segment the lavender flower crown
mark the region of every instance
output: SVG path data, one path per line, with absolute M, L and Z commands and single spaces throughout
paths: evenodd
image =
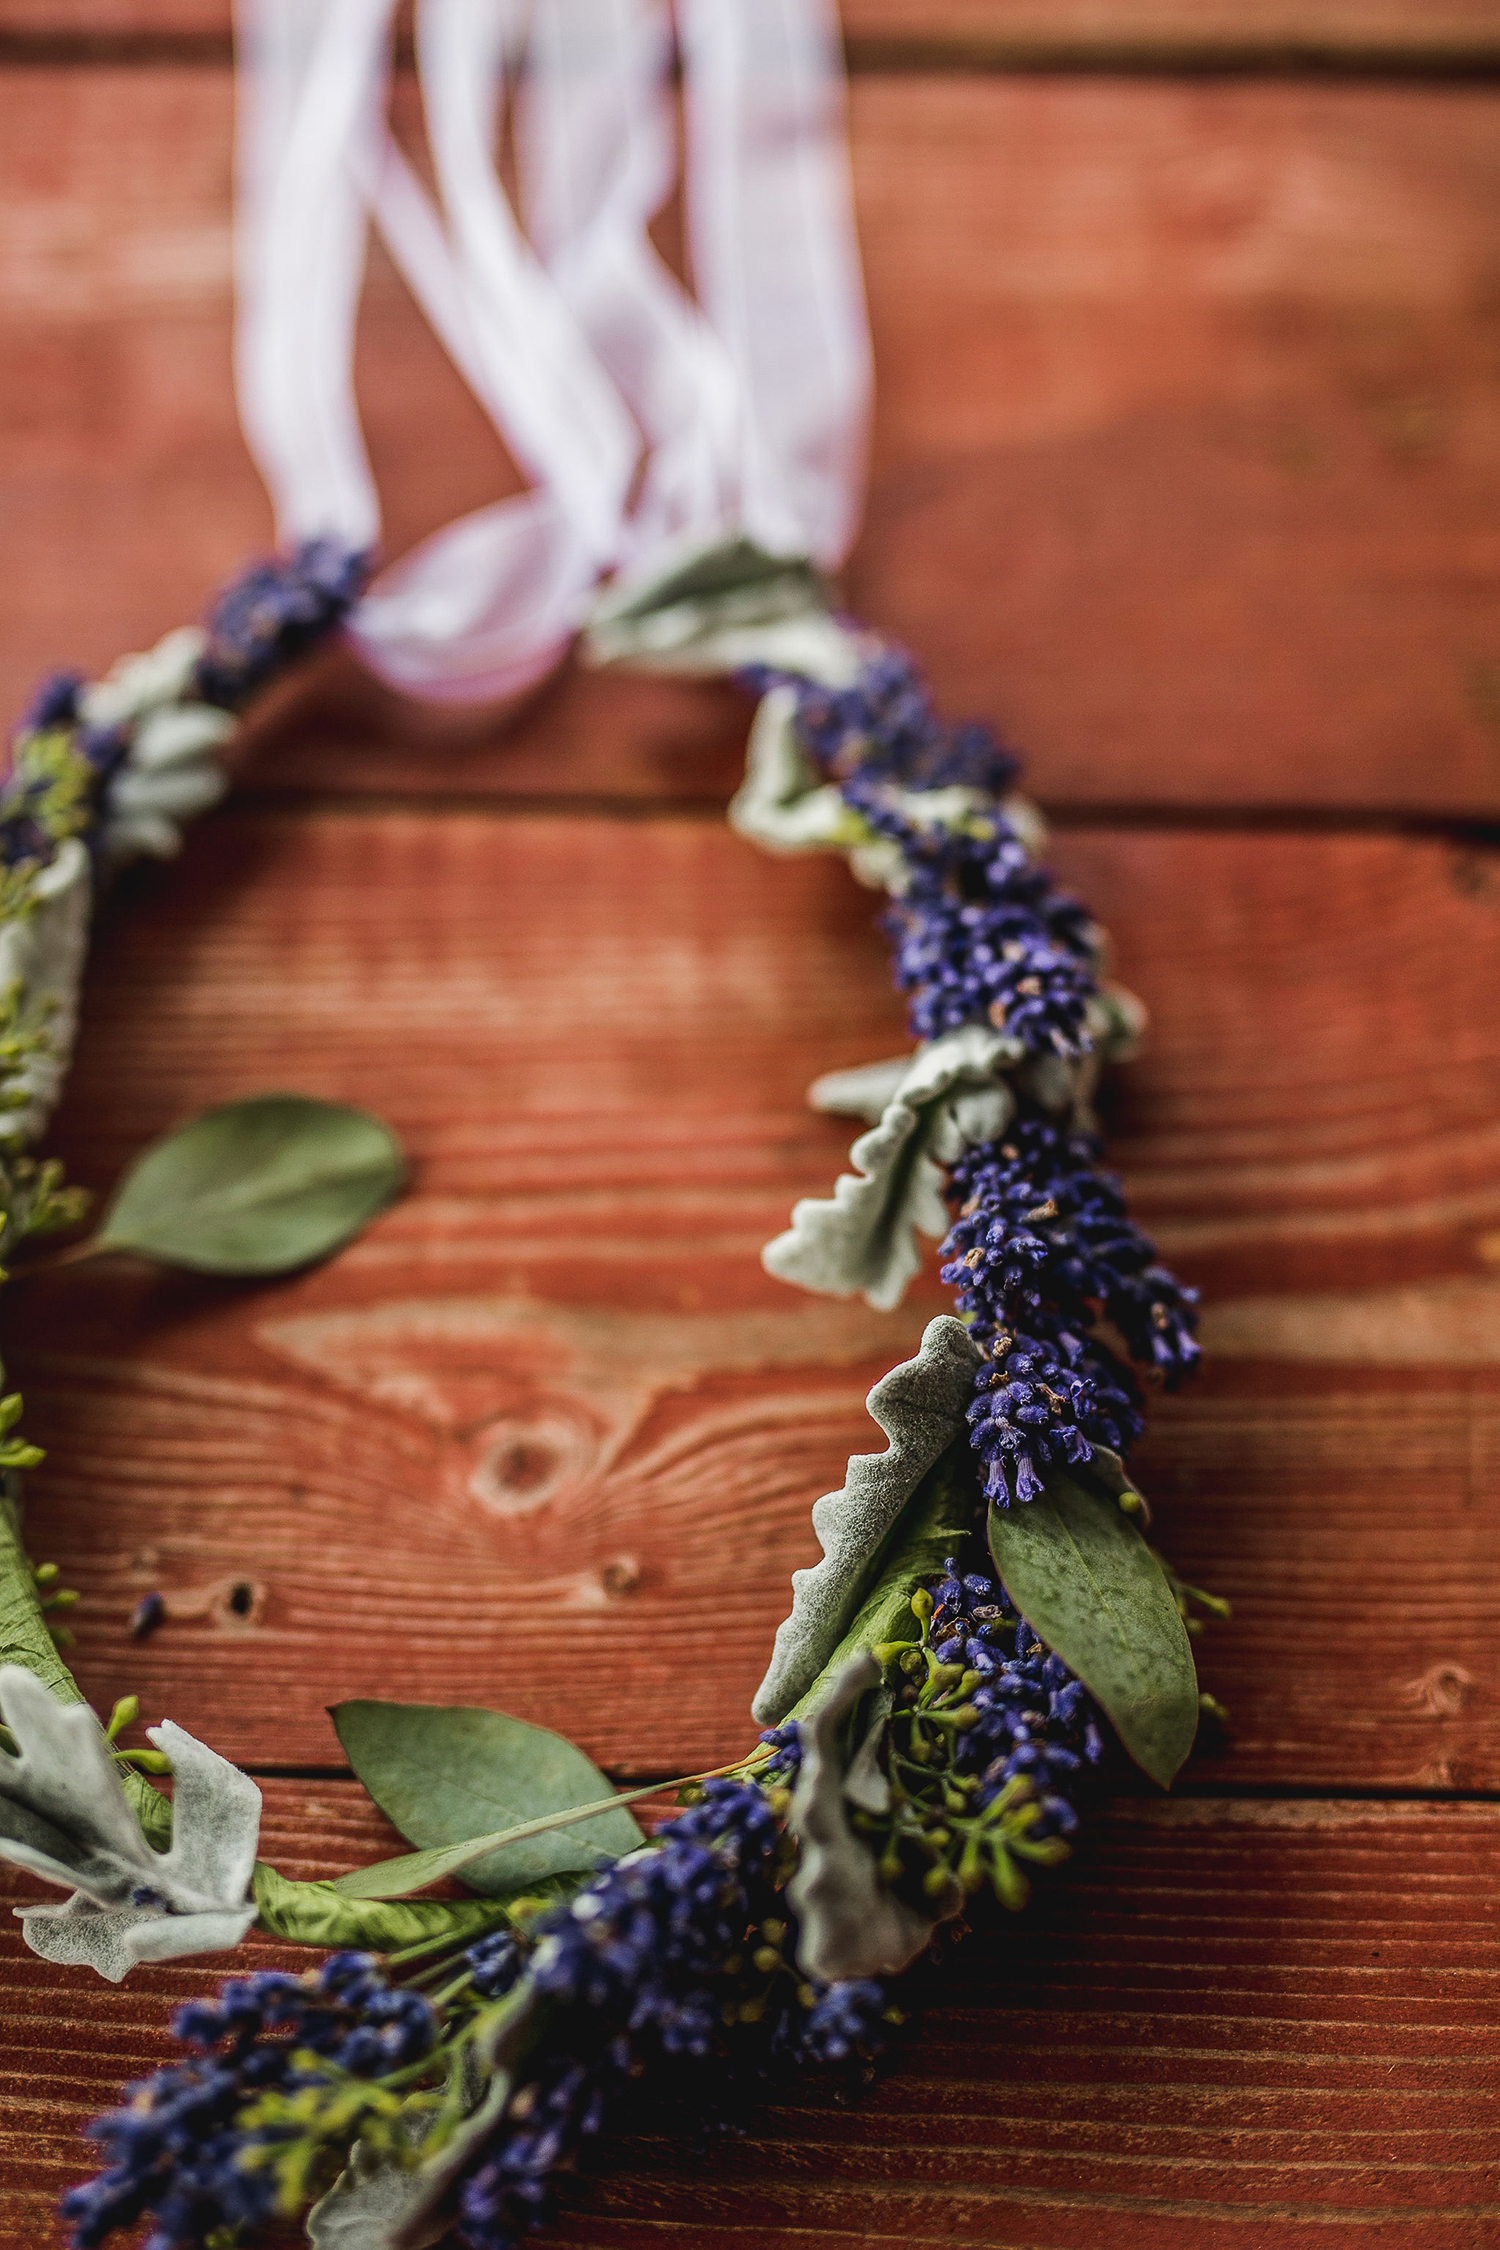
M 257 1858 L 259 1792 L 180 1728 L 152 1729 L 153 1752 L 115 1747 L 134 1705 L 100 1728 L 56 1653 L 46 1582 L 21 1551 L 17 1473 L 41 1457 L 14 1431 L 20 1400 L 2 1404 L 0 1559 L 14 1661 L 0 1670 L 10 1757 L 0 1757 L 0 1854 L 71 1891 L 66 1904 L 18 1909 L 35 1951 L 119 1978 L 136 1962 L 226 1948 L 253 1928 L 328 1952 L 314 1971 L 241 1975 L 173 2019 L 184 2054 L 90 2127 L 104 2169 L 63 2201 L 77 2250 L 149 2218 L 149 2250 L 232 2243 L 302 2211 L 316 2246 L 403 2250 L 453 2234 L 473 2250 L 503 2250 L 544 2219 L 555 2180 L 648 2090 L 691 2127 L 737 2122 L 760 2091 L 796 2068 L 864 2074 L 901 2016 L 891 1984 L 984 1892 L 1020 1909 L 1035 1869 L 1061 1861 L 1110 1742 L 1165 1785 L 1191 1748 L 1200 1707 L 1187 1630 L 1196 1596 L 1149 1547 L 1123 1456 L 1142 1428 L 1142 1373 L 1171 1388 L 1194 1369 L 1194 1297 L 1160 1265 L 1100 1161 L 1090 1101 L 1102 1063 L 1129 1053 L 1143 1014 L 1102 976 L 1103 934 L 1034 862 L 1042 824 L 1014 788 L 1017 764 L 984 727 L 944 727 L 909 659 L 838 617 L 809 568 L 732 542 L 601 601 L 584 645 L 594 662 L 736 673 L 760 698 L 733 825 L 772 850 L 836 849 L 889 898 L 884 918 L 917 1052 L 818 1081 L 812 1101 L 866 1122 L 831 1199 L 800 1202 L 764 1262 L 802 1286 L 894 1306 L 920 1263 L 917 1234 L 938 1235 L 957 1306 L 869 1396 L 886 1440 L 812 1510 L 823 1559 L 797 1574 L 755 1711 L 767 1731 L 737 1765 L 681 1785 L 682 1811 L 649 1839 L 580 1751 L 499 1714 L 353 1704 L 335 1715 L 354 1769 L 420 1849 L 331 1883 L 293 1883 Z M 70 1044 L 92 892 L 126 858 L 178 849 L 183 822 L 223 791 L 222 753 L 249 698 L 337 627 L 365 580 L 364 559 L 318 543 L 237 581 L 202 630 L 176 634 L 99 682 L 49 681 L 21 727 L 0 801 L 0 1255 L 78 1215 L 57 1169 L 28 1155 L 56 1097 Z M 490 1836 L 446 1832 L 414 1780 L 437 1727 L 518 1819 Z M 472 1896 L 419 1895 L 457 1873 Z M 171 1802 L 139 1770 L 172 1768 Z

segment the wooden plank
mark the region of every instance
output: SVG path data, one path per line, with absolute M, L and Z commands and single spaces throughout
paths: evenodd
M 842 0 L 841 11 L 852 68 L 959 65 L 984 69 L 1350 69 L 1405 72 L 1487 67 L 1500 55 L 1500 12 L 1492 0 L 1461 0 L 1428 7 L 1409 0 L 1274 0 L 1270 6 L 1243 0 Z
M 985 68 L 1247 66 L 1419 69 L 1475 67 L 1500 57 L 1500 18 L 1493 0 L 1290 0 L 1269 7 L 1246 0 L 864 0 L 841 0 L 840 12 L 853 69 L 877 67 L 896 55 Z M 229 40 L 231 0 L 0 0 L 0 37 L 21 35 L 57 48 L 70 40 L 93 50 L 108 40 Z
M 603 2175 L 572 2189 L 550 2241 L 598 2250 L 690 2241 L 697 2250 L 834 2242 L 1027 2244 L 1062 2250 L 1220 2250 L 1350 2238 L 1380 2250 L 1476 2250 L 1500 2240 L 1500 2190 L 1494 2159 L 1500 2071 L 1493 2007 L 1500 1807 L 1233 1802 L 1115 1807 L 1100 1819 L 1086 1848 L 1019 1922 L 988 1915 L 950 1960 L 889 2068 L 853 2107 L 801 2088 L 765 2110 L 750 2135 L 699 2155 L 673 2142 L 657 2117 L 619 2144 Z M 131 2078 L 166 2059 L 166 2008 L 209 1985 L 219 1964 L 187 1961 L 106 1988 L 25 1955 L 8 1915 L 0 1941 L 5 2241 L 20 2250 L 55 2250 L 54 2196 L 84 2169 L 77 2130 Z M 328 1873 L 388 1846 L 350 1783 L 267 1783 L 266 1855 L 302 1874 Z M 257 1942 L 257 1963 L 307 1958 Z
M 1376 807 L 1492 817 L 1500 800 L 1499 423 L 1491 304 L 1500 193 L 1500 96 L 1479 90 L 946 77 L 867 78 L 854 88 L 854 153 L 882 389 L 867 527 L 848 579 L 853 604 L 920 650 L 949 706 L 990 714 L 1026 747 L 1037 790 L 1060 805 Z M 0 311 L 16 339 L 0 373 L 1 551 L 12 596 L 0 621 L 0 695 L 15 709 L 39 670 L 66 659 L 97 667 L 179 620 L 268 533 L 265 505 L 234 428 L 229 380 L 229 84 L 222 70 L 0 73 Z M 490 712 L 420 725 L 335 680 L 262 750 L 255 771 L 274 786 L 472 790 L 723 797 L 738 722 L 714 693 L 694 708 L 645 693 L 629 725 L 607 733 L 597 697 L 562 693 L 507 732 Z M 390 275 L 376 264 L 360 371 L 392 550 L 514 485 L 513 473 Z
M 734 1754 L 792 1567 L 813 1558 L 808 1505 L 872 1437 L 861 1399 L 947 1297 L 932 1285 L 894 1317 L 782 1289 L 756 1257 L 798 1194 L 828 1192 L 849 1136 L 801 1106 L 814 1072 L 895 1051 L 903 1036 L 868 898 L 833 861 L 770 862 L 711 822 L 395 812 L 214 819 L 175 869 L 141 876 L 100 933 L 58 1146 L 100 1187 L 147 1138 L 201 1105 L 275 1084 L 369 1103 L 393 1119 L 415 1159 L 414 1193 L 331 1268 L 261 1290 L 155 1276 L 125 1264 L 39 1276 L 8 1293 L 7 1356 L 49 1463 L 33 1480 L 32 1544 L 83 1590 L 77 1663 L 97 1702 L 134 1689 L 246 1762 L 336 1761 L 324 1705 L 356 1693 L 489 1701 L 572 1731 L 620 1774 L 683 1772 Z M 1149 1054 L 1111 1091 L 1112 1148 L 1157 1239 L 1208 1292 L 1209 1373 L 1190 1394 L 1156 1403 L 1139 1466 L 1169 1552 L 1237 1609 L 1204 1647 L 1204 1682 L 1233 1707 L 1233 1753 L 1195 1770 L 1244 1784 L 1496 1787 L 1500 1770 L 1494 1664 L 1500 1589 L 1500 1202 L 1495 1163 L 1500 1030 L 1487 1003 L 1498 891 L 1486 870 L 1440 846 L 1392 839 L 1085 832 L 1059 840 L 1058 864 L 1115 929 L 1120 968 L 1155 1013 Z M 153 1585 L 168 1595 L 170 1622 L 144 1645 L 125 1637 L 132 1605 Z

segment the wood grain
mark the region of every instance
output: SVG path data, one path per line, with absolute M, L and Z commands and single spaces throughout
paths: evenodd
M 1038 792 L 1061 805 L 1352 806 L 1491 816 L 1500 800 L 1499 433 L 1494 276 L 1500 269 L 1500 95 L 1483 90 L 927 76 L 865 78 L 853 92 L 854 157 L 881 386 L 867 529 L 848 576 L 854 605 L 921 651 L 948 706 L 989 714 L 1025 748 Z M 0 620 L 0 693 L 13 709 L 49 663 L 101 666 L 186 616 L 269 533 L 264 501 L 234 429 L 229 377 L 229 81 L 223 70 L 180 68 L 0 73 L 0 315 L 14 335 L 0 372 L 0 553 L 12 595 Z M 292 724 L 270 729 L 252 769 L 268 786 L 724 798 L 740 722 L 719 693 L 690 704 L 647 692 L 623 719 L 591 689 L 565 688 L 509 729 L 493 713 L 420 721 L 335 678 L 307 692 Z M 514 489 L 514 474 L 395 282 L 377 260 L 364 321 L 360 384 L 394 552 L 463 509 Z
M 895 51 L 990 69 L 1058 66 L 1179 68 L 1260 60 L 1286 67 L 1350 67 L 1404 69 L 1475 66 L 1500 54 L 1500 25 L 1493 0 L 1280 0 L 1272 7 L 1249 0 L 867 0 L 841 0 L 840 12 L 854 70 L 867 69 Z M 231 0 L 0 0 L 0 31 L 54 42 L 117 39 L 229 39 Z
M 1500 52 L 1500 17 L 1492 0 L 1464 0 L 1426 7 L 1409 0 L 1274 0 L 1270 6 L 1242 0 L 843 0 L 840 11 L 854 71 L 898 63 L 1005 70 L 1032 69 L 1339 69 L 1400 72 L 1484 68 Z
M 1500 1810 L 1493 1806 L 1282 1803 L 1116 1805 L 1022 1921 L 987 1917 L 942 1973 L 890 2068 L 853 2108 L 804 2090 L 765 2110 L 750 2137 L 694 2156 L 652 2131 L 622 2142 L 604 2174 L 572 2190 L 551 2240 L 586 2250 L 682 2243 L 704 2250 L 849 2241 L 1037 2245 L 1054 2250 L 1272 2250 L 1287 2242 L 1355 2241 L 1388 2250 L 1478 2250 L 1500 2239 L 1494 2129 L 1500 2113 L 1500 2063 L 1491 1990 L 1500 1955 L 1494 1901 L 1500 1870 Z M 212 1981 L 217 1963 L 182 1962 L 108 1989 L 27 1956 L 7 1915 L 0 1951 L 9 2007 L 0 2029 L 4 2239 L 15 2250 L 55 2250 L 54 2196 L 89 2167 L 77 2131 L 121 2085 L 166 2059 L 165 2013 Z M 263 1849 L 290 1873 L 328 1874 L 389 1848 L 389 1834 L 349 1783 L 268 1783 Z M 257 1941 L 258 1963 L 307 1958 Z
M 961 1946 L 894 2067 L 855 2109 L 799 2092 L 767 2111 L 751 2139 L 698 2157 L 649 2116 L 570 2200 L 553 2239 L 581 2250 L 799 2250 L 823 2241 L 1037 2250 L 1272 2250 L 1349 2238 L 1366 2250 L 1485 2250 L 1500 2243 L 1494 1990 L 1500 1807 L 1450 1795 L 1500 1789 L 1500 1033 L 1492 1001 L 1500 854 L 1397 834 L 1194 829 L 1193 810 L 1494 818 L 1500 799 L 1500 355 L 1497 340 L 1500 7 L 1475 0 L 846 0 L 857 187 L 881 382 L 869 511 L 848 598 L 922 651 L 949 706 L 983 710 L 1027 746 L 1036 788 L 1073 816 L 1055 858 L 1116 932 L 1119 971 L 1154 1011 L 1148 1054 L 1107 1093 L 1110 1143 L 1140 1214 L 1205 1298 L 1206 1378 L 1153 1407 L 1137 1465 L 1173 1559 L 1236 1606 L 1199 1649 L 1233 1732 L 1193 1760 L 1178 1799 L 1114 1803 L 1046 1900 Z M 8 1287 L 0 1342 L 50 1460 L 31 1480 L 30 1540 L 80 1588 L 78 1672 L 101 1707 L 128 1689 L 259 1768 L 329 1770 L 267 1783 L 266 1854 L 295 1875 L 380 1857 L 394 1840 L 348 1780 L 323 1706 L 346 1693 L 492 1702 L 575 1733 L 621 1777 L 680 1772 L 735 1749 L 791 1567 L 812 1558 L 808 1504 L 874 1436 L 861 1398 L 946 1299 L 929 1276 L 895 1317 L 782 1290 L 756 1258 L 798 1194 L 827 1192 L 849 1136 L 802 1105 L 810 1076 L 905 1044 L 868 898 L 831 862 L 767 863 L 702 816 L 734 786 L 747 712 L 734 690 L 566 675 L 519 713 L 415 714 L 332 657 L 246 737 L 243 796 L 172 867 L 131 877 L 100 926 L 59 1148 L 100 1189 L 151 1135 L 207 1103 L 279 1083 L 364 1102 L 391 1117 L 414 1155 L 413 1193 L 330 1269 L 251 1291 L 117 1265 Z M 229 397 L 226 0 L 0 0 L 0 699 L 11 708 L 50 661 L 98 666 L 182 619 L 269 531 Z M 110 1990 L 38 1963 L 0 1917 L 0 2243 L 57 2250 L 56 2192 L 86 2167 L 78 2127 L 167 2051 L 163 2017 L 216 1969 L 190 1961 Z M 394 550 L 518 480 L 378 256 L 361 328 L 360 389 Z M 169 1603 L 154 1639 L 128 1639 L 130 1608 L 153 1585 Z M 1332 1802 L 1381 1789 L 1448 1802 Z
M 801 1105 L 815 1072 L 900 1049 L 902 1026 L 864 894 L 833 861 L 770 862 L 707 821 L 391 813 L 221 817 L 113 911 L 96 948 L 59 1146 L 83 1179 L 102 1186 L 146 1139 L 200 1105 L 273 1084 L 369 1103 L 392 1119 L 414 1156 L 414 1193 L 331 1268 L 252 1292 L 117 1266 L 40 1276 L 9 1293 L 7 1353 L 49 1463 L 33 1480 L 32 1543 L 81 1587 L 79 1673 L 98 1702 L 137 1688 L 243 1761 L 336 1760 L 323 1706 L 354 1693 L 487 1700 L 572 1732 L 619 1773 L 685 1772 L 733 1754 L 793 1565 L 812 1559 L 808 1506 L 873 1434 L 860 1401 L 947 1298 L 930 1284 L 896 1317 L 789 1292 L 761 1273 L 757 1253 L 800 1193 L 828 1192 L 849 1136 Z M 1230 1342 L 1192 1393 L 1156 1403 L 1139 1471 L 1182 1568 L 1237 1604 L 1204 1649 L 1205 1681 L 1233 1707 L 1233 1756 L 1200 1770 L 1280 1785 L 1497 1786 L 1494 1648 L 1500 1592 L 1500 1290 L 1494 1120 L 1500 1032 L 1486 1003 L 1500 899 L 1445 847 L 1376 839 L 1085 833 L 1060 840 L 1059 865 L 1114 926 L 1120 967 L 1156 1015 L 1149 1053 L 1112 1094 L 1112 1146 L 1147 1224 L 1208 1294 L 1208 1332 Z M 171 1622 L 145 1645 L 124 1637 L 132 1605 L 152 1585 L 167 1593 Z M 1453 1364 L 1431 1338 L 1456 1288 L 1474 1345 Z M 663 1673 L 690 1693 L 621 1693 Z

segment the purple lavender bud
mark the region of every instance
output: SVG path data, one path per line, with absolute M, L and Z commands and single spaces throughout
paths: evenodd
M 758 1778 L 762 1784 L 775 1780 L 787 1786 L 794 1782 L 800 1767 L 802 1753 L 799 1727 L 794 1720 L 762 1732 L 758 1741 L 773 1748 L 775 1755 L 758 1770 Z
M 165 1598 L 159 1591 L 153 1590 L 141 1597 L 133 1610 L 128 1630 L 132 1638 L 141 1639 L 148 1637 L 156 1631 L 165 1620 L 167 1614 Z
M 25 733 L 73 723 L 77 717 L 78 695 L 85 684 L 85 675 L 74 671 L 58 671 L 47 676 L 35 691 L 23 714 L 18 731 Z
M 1082 1685 L 1053 1654 L 1039 1644 L 996 1578 L 973 1573 L 929 1582 L 936 1606 L 928 1631 L 933 1642 L 962 1647 L 968 1667 L 981 1675 L 969 1698 L 979 1715 L 974 1725 L 954 1738 L 954 1771 L 980 1777 L 972 1804 L 981 1811 L 1010 1781 L 1023 1774 L 1037 1793 L 1041 1812 L 1033 1836 L 1069 1835 L 1076 1829 L 1079 1776 L 1102 1756 L 1103 1744 L 1094 1707 Z
M 204 700 L 236 710 L 281 671 L 338 628 L 359 596 L 368 577 L 370 558 L 327 539 L 306 542 L 292 554 L 252 565 L 222 592 L 208 618 L 209 644 L 196 669 L 196 691 Z
M 177 2011 L 172 2026 L 189 2058 L 125 2089 L 126 2106 L 97 2119 L 87 2131 L 105 2154 L 106 2168 L 97 2178 L 67 2192 L 61 2204 L 75 2250 L 94 2250 L 109 2234 L 151 2214 L 155 2250 L 193 2250 L 221 2231 L 266 2224 L 274 2213 L 278 2189 L 273 2171 L 245 2161 L 277 2133 L 244 2126 L 240 2118 L 260 2094 L 334 2085 L 337 2075 L 380 2078 L 420 2060 L 432 2050 L 438 2029 L 431 2007 L 418 1993 L 389 1987 L 366 1955 L 337 1955 L 308 1980 L 273 1971 L 226 1980 L 216 2000 L 191 2003 Z

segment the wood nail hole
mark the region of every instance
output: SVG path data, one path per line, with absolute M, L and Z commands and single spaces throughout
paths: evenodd
M 556 1466 L 556 1450 L 546 1442 L 518 1438 L 499 1447 L 491 1455 L 487 1464 L 492 1482 L 522 1501 L 532 1496 L 554 1473 Z
M 207 1591 L 203 1609 L 223 1627 L 235 1630 L 258 1624 L 261 1620 L 264 1604 L 265 1589 L 259 1582 L 248 1579 L 236 1579 Z M 174 1597 L 168 1605 L 172 1614 L 192 1614 L 192 1606 Z

